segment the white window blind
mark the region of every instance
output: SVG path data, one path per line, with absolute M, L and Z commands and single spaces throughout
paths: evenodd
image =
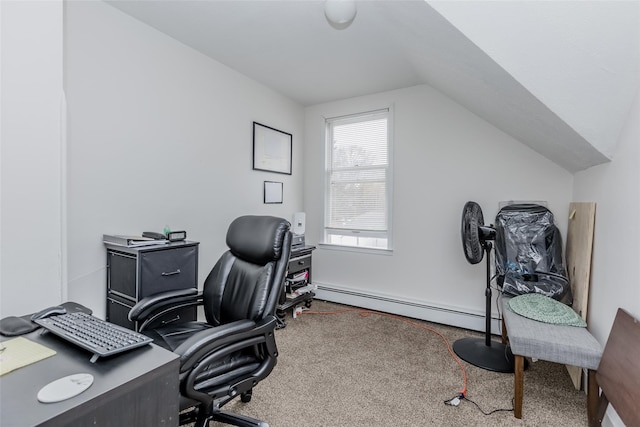
M 389 177 L 390 171 L 389 114 L 387 110 L 364 114 L 331 119 L 327 119 L 327 180 L 325 236 L 326 243 L 379 248 L 389 248 Z

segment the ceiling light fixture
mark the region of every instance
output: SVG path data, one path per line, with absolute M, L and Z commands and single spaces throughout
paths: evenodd
M 325 0 L 324 10 L 326 18 L 331 26 L 340 30 L 347 28 L 354 20 L 357 12 L 356 4 L 355 0 Z

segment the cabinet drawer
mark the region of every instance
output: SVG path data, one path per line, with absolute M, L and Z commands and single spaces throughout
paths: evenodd
M 305 256 L 290 259 L 288 266 L 288 274 L 291 274 L 310 268 L 311 264 L 311 255 Z
M 146 252 L 140 253 L 140 273 L 138 295 L 138 300 L 150 295 L 163 291 L 193 288 L 197 287 L 197 247 L 193 246 L 192 247 L 176 248 L 165 250 Z
M 136 259 L 135 255 L 112 251 L 108 251 L 107 256 L 107 281 L 108 291 L 116 293 L 123 297 L 128 298 L 135 302 L 136 292 Z
M 128 319 L 128 315 L 132 307 L 126 301 L 122 301 L 117 295 L 111 295 L 107 300 L 107 307 L 106 320 L 117 325 L 125 327 L 132 330 L 138 331 L 137 325 Z M 196 307 L 186 307 L 170 313 L 165 317 L 160 318 L 148 325 L 146 329 L 151 329 L 163 326 L 172 323 L 177 323 L 197 320 L 197 312 Z
M 135 330 L 135 322 L 128 320 L 128 314 L 132 307 L 120 301 L 118 301 L 112 298 L 107 298 L 107 307 L 106 320 L 117 325 L 128 328 L 128 329 Z

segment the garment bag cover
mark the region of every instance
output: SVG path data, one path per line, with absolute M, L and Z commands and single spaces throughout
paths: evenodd
M 501 208 L 496 217 L 496 270 L 498 283 L 506 294 L 519 295 L 529 293 L 539 293 L 569 305 L 573 302 L 571 290 L 563 258 L 562 238 L 558 229 L 554 224 L 553 214 L 545 207 L 535 204 L 514 204 Z

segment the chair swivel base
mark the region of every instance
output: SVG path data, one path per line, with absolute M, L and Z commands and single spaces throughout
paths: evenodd
M 499 342 L 490 341 L 490 345 L 486 345 L 486 338 L 465 338 L 455 341 L 452 347 L 455 353 L 463 360 L 475 366 L 488 370 L 497 372 L 514 373 L 514 357 L 509 347 Z
M 216 408 L 210 411 L 202 408 L 191 408 L 190 410 L 181 412 L 179 418 L 179 425 L 182 426 L 189 424 L 193 425 L 193 427 L 208 427 L 210 421 L 215 421 L 226 424 L 243 427 L 269 427 L 269 424 L 263 421 L 239 414 L 226 411 Z

